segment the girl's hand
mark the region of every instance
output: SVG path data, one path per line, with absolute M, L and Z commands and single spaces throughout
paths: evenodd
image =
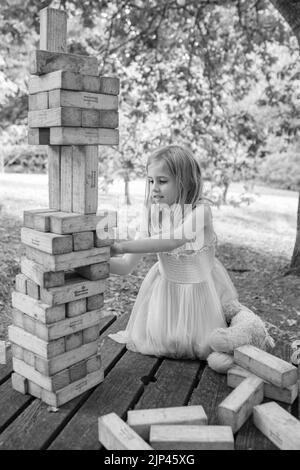
M 111 257 L 115 256 L 119 254 L 123 254 L 123 250 L 121 244 L 122 243 L 114 243 L 110 248 L 110 255 Z

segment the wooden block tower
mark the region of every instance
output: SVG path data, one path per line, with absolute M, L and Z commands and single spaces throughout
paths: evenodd
M 103 297 L 106 286 L 104 281 L 109 275 L 109 257 L 111 240 L 97 234 L 96 227 L 100 221 L 103 229 L 108 231 L 116 225 L 116 212 L 98 211 L 98 145 L 118 145 L 118 102 L 119 82 L 117 78 L 98 76 L 98 66 L 96 58 L 66 53 L 67 33 L 67 19 L 65 11 L 47 8 L 40 12 L 40 50 L 34 50 L 30 57 L 31 77 L 29 84 L 29 143 L 48 145 L 49 209 L 45 210 L 38 209 L 24 212 L 24 225 L 21 231 L 21 241 L 25 248 L 25 255 L 21 261 L 21 273 L 16 276 L 15 290 L 12 294 L 13 324 L 9 328 L 9 338 L 12 344 L 13 366 L 12 384 L 17 391 L 34 395 L 50 405 L 57 407 L 103 381 L 103 369 L 98 349 L 99 325 L 103 316 Z

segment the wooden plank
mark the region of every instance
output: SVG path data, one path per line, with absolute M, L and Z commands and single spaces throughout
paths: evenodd
M 60 147 L 56 146 L 48 146 L 48 186 L 49 202 L 49 206 L 51 209 L 60 210 L 61 208 L 61 181 L 60 177 L 61 173 L 61 151 Z M 46 220 L 49 222 L 49 219 Z
M 98 434 L 99 440 L 107 450 L 151 450 L 152 448 L 114 412 L 98 417 Z
M 74 251 L 78 251 L 92 249 L 94 246 L 94 235 L 93 231 L 85 231 L 87 232 L 83 232 L 73 233 L 73 249 Z
M 58 70 L 57 71 L 39 76 L 34 76 L 29 78 L 28 89 L 30 94 L 42 93 L 56 89 L 64 89 L 76 91 L 83 91 L 83 76 L 80 74 L 67 71 Z M 98 77 L 90 77 L 98 81 L 99 81 Z
M 47 253 L 43 253 L 36 249 L 31 247 L 26 246 L 25 251 L 28 258 L 42 265 L 45 270 L 54 271 L 68 270 L 89 264 L 108 261 L 109 255 L 107 247 L 99 248 L 94 248 L 90 250 L 86 250 L 69 253 L 65 254 L 57 255 L 51 255 Z
M 75 268 L 75 271 L 83 277 L 89 280 L 98 280 L 105 279 L 109 277 L 109 263 L 101 262 L 103 263 L 97 263 L 86 266 L 78 267 L 80 268 Z
M 92 109 L 88 110 L 83 108 L 81 117 L 82 121 L 81 122 L 82 127 L 92 127 L 109 128 L 116 129 L 119 125 L 119 113 L 115 110 L 96 110 Z
M 66 318 L 65 305 L 63 304 L 55 306 L 51 306 L 41 301 L 35 299 L 27 295 L 14 291 L 12 293 L 12 306 L 17 309 L 37 320 L 43 323 L 48 324 L 54 323 L 62 320 Z
M 73 150 L 71 146 L 61 146 L 61 168 L 59 177 L 60 181 L 60 191 L 61 211 L 72 212 L 73 208 L 72 196 L 73 192 L 73 178 L 72 174 L 73 164 Z
M 111 77 L 101 76 L 100 79 L 100 85 L 99 92 L 107 94 L 118 95 L 120 90 L 120 82 L 119 78 L 115 77 Z
M 48 7 L 40 10 L 40 49 L 55 52 L 67 53 L 67 15 L 66 11 L 60 9 L 56 9 Z
M 8 380 L 0 386 L 0 407 L 1 411 L 0 418 L 0 433 L 4 430 L 13 419 L 32 401 L 32 397 L 23 395 L 19 393 L 12 389 L 11 380 Z
M 149 442 L 150 430 L 150 426 L 155 425 L 207 425 L 207 417 L 202 406 L 182 406 L 180 407 L 159 408 L 153 409 L 129 410 L 127 414 L 127 424 L 138 434 L 145 440 Z
M 73 248 L 73 240 L 71 235 L 63 235 L 46 232 L 37 231 L 26 227 L 21 227 L 21 242 L 28 246 L 35 248 L 43 252 L 51 254 L 61 254 L 68 253 L 72 252 Z
M 44 110 L 48 108 L 49 106 L 49 96 L 48 92 L 41 92 L 31 95 L 29 95 L 28 100 L 28 108 L 29 112 L 40 110 Z
M 40 138 L 30 142 L 36 145 L 39 144 L 62 145 L 118 145 L 119 139 L 119 135 L 118 130 L 114 129 L 88 128 L 64 127 L 53 127 L 49 129 L 50 131 L 50 139 L 42 142 Z M 40 132 L 44 131 L 48 131 L 48 129 L 39 129 Z M 29 129 L 29 131 L 34 131 L 37 129 Z
M 64 271 L 53 272 L 49 271 L 45 271 L 41 265 L 25 257 L 21 257 L 21 271 L 24 275 L 32 280 L 36 283 L 43 288 L 57 287 L 65 284 L 65 275 Z
M 97 293 L 101 293 L 105 292 L 106 284 L 104 280 L 89 281 L 84 279 L 80 276 L 75 275 L 67 279 L 65 285 L 63 286 L 46 289 L 41 289 L 41 300 L 47 304 L 51 306 L 62 304 L 87 297 L 93 295 Z
M 116 211 L 101 210 L 97 215 L 91 214 L 85 215 L 72 213 L 72 214 L 64 212 L 55 213 L 50 219 L 50 231 L 54 233 L 65 234 L 71 234 L 75 232 L 81 232 L 95 230 L 100 223 L 102 228 L 116 227 L 117 223 L 117 215 Z
M 48 128 L 29 128 L 28 131 L 28 144 L 31 145 L 50 145 L 50 129 Z
M 22 329 L 15 326 L 9 326 L 8 329 L 9 338 L 12 343 L 14 343 L 47 359 L 62 354 L 65 350 L 65 345 L 64 338 L 49 342 L 46 342 L 25 331 Z
M 23 274 L 25 273 L 20 273 L 16 276 L 15 281 L 15 287 L 16 291 L 22 293 L 26 295 L 27 293 L 27 277 Z
M 36 209 L 34 210 L 27 210 L 23 212 L 23 225 L 26 227 L 45 232 L 49 232 L 50 228 L 50 214 L 56 213 L 56 209 Z
M 298 393 L 298 389 L 297 384 L 291 386 L 286 388 L 277 387 L 269 383 L 264 381 L 264 396 L 271 399 L 284 402 L 290 404 L 294 402 L 297 397 Z M 244 379 L 253 374 L 240 366 L 234 365 L 227 373 L 227 385 L 233 388 L 237 387 Z
M 234 450 L 234 439 L 231 428 L 228 426 L 212 426 L 160 425 L 151 426 L 150 435 L 150 443 L 155 450 Z
M 86 312 L 87 310 L 87 300 L 88 299 L 84 298 L 83 299 L 75 300 L 67 303 L 66 306 L 66 314 L 67 318 L 71 318 L 77 316 Z M 91 310 L 95 310 L 101 307 L 95 307 L 95 308 Z
M 82 113 L 80 109 L 77 108 L 59 107 L 58 108 L 44 109 L 32 111 L 29 111 L 28 116 L 28 126 L 31 128 L 45 128 L 57 126 L 62 127 L 64 126 L 79 127 L 81 126 L 82 118 Z
M 297 381 L 297 368 L 288 362 L 281 359 L 254 346 L 246 345 L 235 349 L 234 354 L 234 362 L 276 386 L 285 387 L 295 384 Z
M 98 76 L 98 64 L 96 58 L 87 56 L 54 52 L 42 50 L 35 50 L 30 52 L 30 73 L 34 75 L 41 75 L 59 70 L 67 71 L 84 74 Z
M 104 295 L 102 294 L 97 294 L 89 297 L 87 297 L 86 302 L 87 311 L 93 310 L 96 309 L 103 307 L 104 303 Z
M 226 399 L 222 401 L 218 407 L 218 411 L 219 423 L 223 425 L 231 426 L 233 433 L 236 433 L 249 417 L 252 413 L 254 406 L 259 404 L 263 401 L 264 395 L 264 381 L 258 377 L 252 375 L 248 377 L 226 397 Z
M 300 421 L 298 420 L 275 402 L 271 402 L 261 405 L 255 406 L 253 412 L 254 423 L 262 433 L 276 445 L 280 450 L 300 450 Z
M 98 93 L 81 92 L 75 91 L 57 89 L 49 91 L 49 108 L 66 107 L 71 107 L 85 109 L 112 110 L 118 110 L 118 97 L 116 96 L 106 94 Z
M 84 214 L 96 214 L 98 205 L 98 147 L 94 145 L 88 145 L 84 146 L 73 146 L 72 173 L 73 178 L 72 183 L 73 188 L 72 195 L 72 210 L 77 213 Z

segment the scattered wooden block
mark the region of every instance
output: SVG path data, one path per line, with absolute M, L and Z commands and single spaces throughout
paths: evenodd
M 150 443 L 154 449 L 159 450 L 234 450 L 234 439 L 231 427 L 227 426 L 210 426 L 188 425 L 154 425 L 150 427 Z
M 46 253 L 41 252 L 33 247 L 26 246 L 25 253 L 26 251 L 26 257 L 42 265 L 45 270 L 50 271 L 64 271 L 72 269 L 89 264 L 101 262 L 108 261 L 109 255 L 107 247 L 98 248 L 94 248 L 90 250 L 86 250 L 57 255 L 53 255 Z M 74 298 L 70 300 L 75 300 Z
M 40 286 L 32 280 L 31 279 L 27 279 L 27 295 L 37 300 L 40 300 Z
M 73 211 L 73 203 L 72 199 L 73 191 L 73 148 L 70 146 L 61 146 L 61 158 L 60 181 L 60 205 L 62 211 L 71 212 Z
M 70 381 L 71 383 L 81 379 L 85 377 L 87 374 L 87 372 L 86 361 L 82 361 L 70 367 L 69 370 Z
M 66 11 L 47 7 L 40 11 L 40 49 L 45 50 L 58 52 L 65 53 L 67 52 L 67 15 Z
M 31 95 L 29 95 L 28 100 L 28 106 L 29 112 L 34 111 L 47 109 L 49 106 L 49 97 L 48 92 L 42 92 Z
M 91 214 L 85 215 L 72 213 L 62 212 L 56 212 L 50 219 L 50 231 L 54 233 L 63 234 L 71 234 L 75 232 L 81 232 L 95 230 L 100 222 L 102 228 L 102 225 L 104 229 L 110 227 L 115 227 L 117 223 L 117 216 L 115 211 L 109 211 L 105 210 L 95 215 Z
M 23 274 L 24 278 L 28 277 L 36 283 L 43 288 L 57 287 L 65 284 L 65 275 L 64 271 L 53 272 L 49 271 L 44 271 L 41 265 L 25 257 L 21 257 L 21 271 Z M 17 290 L 21 292 L 18 288 Z M 26 293 L 25 291 L 21 293 Z
M 41 134 L 35 133 L 31 138 L 29 143 L 37 145 L 39 144 L 46 145 L 77 145 L 75 146 L 84 145 L 118 145 L 119 141 L 119 133 L 117 129 L 97 128 L 55 127 L 48 129 L 29 129 L 29 131 L 40 131 Z M 50 132 L 50 136 L 48 139 L 48 135 L 44 137 L 43 131 Z
M 37 209 L 35 210 L 28 210 L 23 212 L 23 224 L 25 227 L 44 232 L 50 232 L 50 214 L 55 214 L 57 209 Z
M 15 281 L 15 287 L 16 291 L 22 293 L 26 295 L 27 293 L 27 277 L 23 274 L 25 273 L 20 273 L 16 276 Z
M 254 406 L 262 402 L 264 395 L 264 381 L 258 377 L 252 375 L 244 380 L 231 394 L 226 397 L 218 407 L 218 418 L 220 424 L 231 426 L 233 433 L 237 432 L 251 414 Z
M 90 280 L 99 280 L 104 279 L 109 277 L 109 263 L 108 263 L 102 262 L 104 263 L 97 263 L 86 266 L 78 267 L 80 268 L 75 268 L 75 271 L 83 277 Z
M 285 388 L 296 383 L 297 379 L 297 368 L 291 364 L 258 348 L 249 345 L 245 345 L 235 349 L 234 354 L 234 359 L 235 363 L 246 369 L 274 385 Z
M 118 97 L 116 96 L 105 94 L 73 91 L 57 89 L 55 90 L 49 91 L 49 108 L 66 107 L 72 107 L 85 109 L 112 110 L 118 110 Z
M 300 450 L 300 421 L 274 402 L 270 402 L 257 406 L 255 406 L 253 410 L 253 420 L 256 427 L 281 450 Z
M 44 109 L 32 111 L 29 111 L 28 116 L 28 126 L 31 128 L 46 128 L 55 126 L 64 127 L 62 126 L 80 127 L 81 125 L 82 114 L 80 109 L 76 108 L 60 107 L 58 108 Z
M 104 295 L 102 294 L 97 294 L 86 298 L 87 306 L 87 311 L 98 309 L 100 309 L 104 304 Z
M 7 354 L 9 347 L 10 349 L 10 344 L 6 343 L 6 342 L 1 340 L 0 343 L 0 364 L 6 364 L 7 362 Z
M 54 72 L 53 72 L 39 76 L 30 77 L 28 86 L 29 94 L 34 94 L 38 93 L 45 92 L 56 89 L 61 89 L 77 91 L 82 91 L 83 87 L 83 76 L 77 73 L 59 70 Z M 98 84 L 99 78 L 97 77 L 92 77 L 91 78 L 96 80 Z M 96 92 L 99 90 L 97 88 Z
M 102 368 L 102 364 L 101 355 L 99 354 L 97 354 L 87 359 L 86 363 L 87 373 L 88 374 L 99 370 Z
M 265 381 L 264 382 L 264 397 L 268 398 L 286 403 L 292 404 L 296 398 L 298 394 L 297 384 L 292 385 L 286 388 L 278 387 Z M 239 366 L 236 365 L 227 371 L 227 385 L 233 388 L 237 387 L 243 380 L 253 374 Z
M 153 409 L 129 410 L 127 414 L 127 424 L 145 440 L 149 441 L 150 430 L 150 426 L 159 424 L 168 425 L 207 425 L 208 420 L 205 412 L 202 406 L 184 406 L 180 407 L 161 408 Z
M 75 251 L 88 250 L 93 248 L 94 246 L 94 236 L 93 231 L 86 231 L 88 232 L 83 232 L 73 233 L 73 250 Z
M 74 275 L 70 278 L 66 279 L 65 285 L 63 286 L 46 289 L 41 289 L 41 300 L 45 303 L 51 306 L 62 304 L 87 297 L 95 294 L 104 292 L 106 286 L 105 281 L 101 280 L 89 281 L 79 276 Z
M 115 110 L 101 110 L 87 109 L 83 109 L 81 117 L 82 121 L 81 123 L 82 127 L 88 127 L 93 128 L 91 127 L 109 128 L 114 129 L 119 126 L 119 113 Z
M 90 327 L 83 330 L 83 344 L 86 344 L 97 340 L 99 336 L 99 328 L 100 330 L 99 324 L 97 324 L 95 325 Z
M 120 90 L 120 81 L 118 78 L 114 77 L 109 77 L 101 76 L 100 79 L 100 85 L 99 92 L 102 93 L 107 94 L 118 95 Z
M 84 146 L 73 146 L 72 173 L 73 180 L 72 183 L 72 207 L 74 212 L 82 214 L 96 214 L 98 203 L 98 147 L 94 145 L 88 145 Z
M 102 416 L 98 419 L 98 430 L 99 440 L 107 450 L 151 450 L 152 448 L 134 431 L 115 413 L 109 413 L 109 414 Z
M 29 128 L 28 131 L 28 144 L 31 145 L 50 145 L 50 129 L 48 128 Z
M 21 227 L 21 242 L 27 245 L 37 249 L 43 252 L 51 254 L 61 254 L 68 253 L 72 252 L 73 248 L 73 240 L 71 235 L 63 235 L 37 231 L 26 227 Z
M 62 371 L 52 377 L 48 377 L 43 375 L 27 364 L 25 362 L 15 358 L 13 358 L 13 368 L 15 372 L 21 375 L 30 381 L 34 382 L 45 389 L 51 391 L 55 391 L 61 388 L 66 387 L 70 383 L 69 374 L 68 370 Z
M 82 298 L 84 299 L 75 300 L 67 303 L 66 306 L 66 314 L 67 318 L 75 317 L 84 313 L 87 311 L 87 305 L 86 298 Z M 96 310 L 96 307 L 95 309 L 92 310 Z
M 46 324 L 50 324 L 66 319 L 65 304 L 55 306 L 51 306 L 22 293 L 14 291 L 12 293 L 12 306 L 17 309 L 37 320 Z
M 48 146 L 48 183 L 49 203 L 49 207 L 56 210 L 61 210 L 61 200 L 60 196 L 61 190 L 61 148 L 57 146 Z M 48 218 L 47 222 L 48 221 L 50 223 Z
M 83 343 L 83 335 L 82 331 L 78 331 L 77 333 L 71 334 L 66 336 L 65 339 L 65 346 L 66 352 L 79 348 Z
M 17 391 L 23 394 L 27 394 L 28 392 L 28 382 L 26 378 L 21 375 L 14 372 L 11 377 L 12 383 L 12 388 Z
M 65 353 L 65 345 L 64 338 L 61 338 L 54 341 L 48 342 L 42 340 L 18 327 L 9 325 L 8 329 L 10 341 L 28 350 L 33 352 L 42 357 L 49 359 L 52 357 Z
M 53 52 L 42 50 L 35 50 L 30 53 L 30 73 L 33 75 L 41 75 L 59 70 L 98 76 L 98 66 L 97 59 L 94 57 L 79 55 Z

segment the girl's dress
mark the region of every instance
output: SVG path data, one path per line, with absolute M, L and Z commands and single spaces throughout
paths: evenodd
M 215 256 L 216 237 L 213 228 L 211 210 L 209 204 L 205 203 L 199 205 L 185 217 L 183 222 L 178 205 L 171 206 L 174 227 L 179 234 L 183 230 L 191 228 L 191 224 L 197 220 L 195 235 L 191 240 L 180 247 L 169 252 L 162 252 L 157 254 L 158 261 L 151 268 L 142 283 L 130 317 L 126 329 L 110 336 L 114 340 L 120 343 L 126 343 L 128 349 L 133 351 L 156 356 L 164 356 L 174 358 L 205 359 L 212 351 L 208 343 L 209 336 L 216 328 L 227 327 L 224 312 L 225 308 L 235 307 L 238 303 L 238 296 L 235 288 L 226 270 L 221 263 Z M 159 238 L 163 232 L 158 225 L 151 223 L 151 238 Z M 149 236 L 144 220 L 137 238 L 145 238 Z

